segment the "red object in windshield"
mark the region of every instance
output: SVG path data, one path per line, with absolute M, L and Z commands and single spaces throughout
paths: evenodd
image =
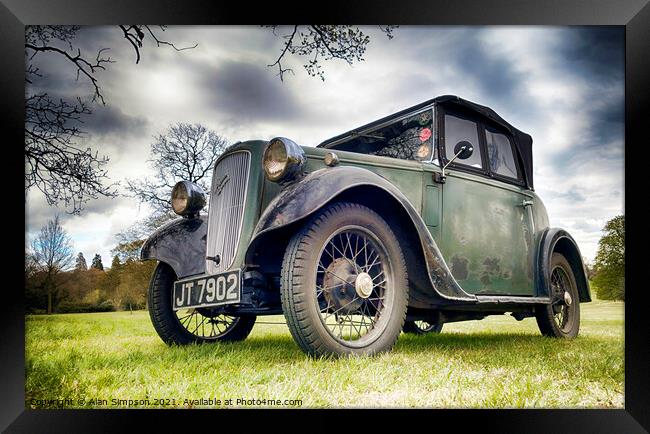
M 426 141 L 430 138 L 432 134 L 431 129 L 427 128 L 425 128 L 421 130 L 419 134 L 419 137 L 422 142 Z

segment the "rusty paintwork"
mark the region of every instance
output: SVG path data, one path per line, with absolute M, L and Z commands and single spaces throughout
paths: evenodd
M 498 181 L 483 182 L 478 176 L 451 170 L 447 173 L 447 181 L 442 187 L 442 233 L 440 239 L 440 249 L 454 257 L 463 258 L 467 263 L 467 269 L 460 268 L 462 275 L 453 274 L 466 292 L 474 294 L 511 295 L 532 296 L 534 292 L 534 281 L 533 268 L 535 257 L 535 228 L 526 208 L 522 206 L 523 201 L 533 199 L 533 193 L 521 187 L 514 186 Z
M 140 256 L 142 260 L 155 259 L 170 264 L 179 279 L 191 275 L 205 273 L 206 240 L 207 236 L 207 215 L 195 218 L 180 218 L 172 221 L 157 230 L 146 240 L 141 249 Z
M 351 188 L 365 185 L 378 187 L 389 193 L 410 216 L 420 239 L 432 288 L 444 299 L 471 302 L 475 302 L 476 298 L 463 290 L 455 280 L 435 242 L 418 212 L 400 190 L 380 176 L 367 169 L 349 166 L 320 169 L 308 174 L 298 182 L 288 185 L 274 198 L 260 218 L 254 232 L 249 249 L 250 253 L 257 248 L 257 240 L 264 234 L 309 216 L 343 192 Z

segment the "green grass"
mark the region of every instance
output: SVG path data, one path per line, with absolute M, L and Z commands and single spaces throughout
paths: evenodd
M 581 335 L 571 342 L 542 337 L 532 317 L 519 322 L 508 316 L 489 317 L 485 320 L 446 324 L 441 335 L 415 336 L 402 334 L 392 352 L 377 357 L 330 360 L 310 359 L 295 345 L 285 325 L 257 324 L 246 341 L 234 344 L 194 345 L 186 347 L 168 347 L 158 338 L 145 311 L 41 316 L 26 316 L 26 406 L 30 408 L 52 408 L 38 400 L 71 399 L 61 405 L 66 408 L 89 407 L 78 400 L 104 399 L 109 402 L 95 407 L 114 407 L 112 399 L 151 400 L 163 398 L 173 400 L 177 407 L 200 406 L 183 400 L 220 399 L 219 407 L 238 407 L 236 399 L 267 399 L 298 400 L 301 407 L 484 407 L 492 408 L 548 407 L 624 407 L 624 303 L 597 301 L 582 305 Z M 284 322 L 283 316 L 259 318 L 260 321 Z M 224 399 L 233 399 L 229 406 Z

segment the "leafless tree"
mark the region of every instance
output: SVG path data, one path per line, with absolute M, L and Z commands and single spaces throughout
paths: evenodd
M 26 82 L 31 85 L 34 79 L 45 74 L 36 65 L 35 59 L 46 54 L 59 57 L 69 64 L 77 79 L 83 79 L 91 85 L 92 93 L 89 102 L 78 97 L 72 100 L 57 98 L 45 92 L 26 94 L 25 151 L 25 172 L 26 192 L 35 187 L 43 194 L 50 205 L 62 204 L 72 213 L 80 213 L 86 201 L 102 196 L 116 196 L 115 184 L 103 185 L 107 175 L 105 167 L 109 159 L 105 156 L 100 156 L 89 148 L 81 148 L 76 142 L 85 134 L 81 128 L 84 120 L 91 112 L 89 105 L 94 102 L 105 104 L 97 74 L 114 61 L 106 55 L 108 48 L 101 48 L 93 56 L 83 53 L 74 45 L 81 26 L 26 26 L 25 50 L 26 58 Z M 143 25 L 119 25 L 118 29 L 134 50 L 137 64 L 140 60 L 140 51 L 147 38 L 158 46 L 167 45 L 179 51 L 197 46 L 178 48 L 173 43 L 160 39 L 158 32 L 165 30 L 165 26 L 154 27 Z
M 285 73 L 289 72 L 293 73 L 292 69 L 284 67 L 282 63 L 287 53 L 305 58 L 307 62 L 303 65 L 310 76 L 317 76 L 324 81 L 325 77 L 320 61 L 336 59 L 342 60 L 351 65 L 355 62 L 363 61 L 363 56 L 371 38 L 357 27 L 346 25 L 315 25 L 303 26 L 297 25 L 289 26 L 265 25 L 273 30 L 273 34 L 277 36 L 280 26 L 284 30 L 280 36 L 285 40 L 282 50 L 276 61 L 268 66 L 278 68 L 278 75 L 282 81 Z M 389 39 L 393 39 L 393 31 L 397 26 L 387 25 L 378 27 Z
M 170 126 L 163 134 L 156 136 L 151 146 L 151 157 L 149 161 L 154 173 L 153 178 L 133 179 L 127 180 L 127 189 L 142 203 L 146 203 L 153 207 L 156 215 L 169 214 L 171 207 L 170 200 L 171 190 L 178 181 L 185 180 L 195 183 L 208 193 L 214 165 L 217 159 L 228 146 L 226 139 L 199 124 L 178 123 Z
M 130 259 L 135 260 L 139 259 L 139 252 L 146 238 L 158 228 L 175 217 L 178 217 L 174 214 L 170 214 L 169 209 L 166 213 L 160 214 L 154 214 L 134 222 L 131 226 L 115 235 L 117 242 L 116 246 L 111 251 L 112 254 L 117 256 L 121 261 L 125 262 Z
M 47 313 L 51 315 L 53 306 L 53 299 L 57 296 L 59 288 L 59 283 L 57 276 L 71 266 L 74 262 L 74 256 L 71 239 L 60 224 L 58 215 L 44 226 L 31 244 L 33 261 L 43 273 L 44 277 L 42 284 L 42 289 L 47 292 L 48 304 Z

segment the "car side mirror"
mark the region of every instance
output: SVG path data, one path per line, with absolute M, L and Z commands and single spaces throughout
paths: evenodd
M 469 158 L 473 153 L 473 146 L 470 142 L 466 141 L 460 141 L 455 145 L 454 150 L 454 155 L 442 168 L 442 174 L 434 174 L 434 181 L 438 183 L 444 184 L 446 180 L 445 169 L 454 161 L 458 158 L 462 160 Z
M 470 142 L 466 141 L 460 141 L 455 145 L 454 150 L 455 155 L 450 162 L 457 158 L 463 160 L 468 159 L 473 153 L 473 146 Z

